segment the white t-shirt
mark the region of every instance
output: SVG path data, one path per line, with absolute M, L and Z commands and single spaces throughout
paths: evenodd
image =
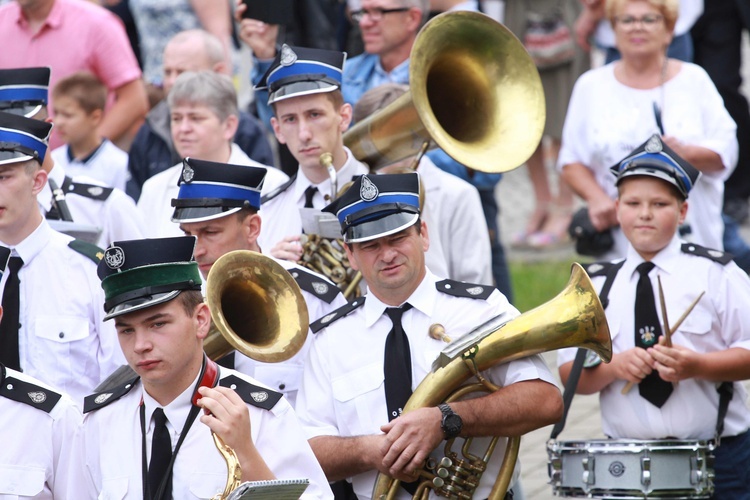
M 128 154 L 105 138 L 100 146 L 86 157 L 80 160 L 71 157 L 68 144 L 59 147 L 52 151 L 52 156 L 56 164 L 62 165 L 66 173 L 71 177 L 84 176 L 97 180 L 110 187 L 114 187 L 124 191 L 130 176 L 128 169 Z

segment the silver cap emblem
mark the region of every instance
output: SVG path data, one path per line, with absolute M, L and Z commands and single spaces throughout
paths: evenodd
M 374 200 L 379 196 L 379 191 L 376 185 L 364 174 L 362 177 L 362 182 L 360 190 L 360 196 L 363 201 L 369 202 Z
M 297 61 L 297 56 L 295 52 L 288 45 L 284 44 L 281 49 L 280 62 L 281 66 L 290 66 Z
M 94 402 L 99 405 L 102 404 L 108 400 L 113 394 L 114 393 L 106 393 L 98 395 L 95 399 Z
M 104 256 L 105 261 L 108 267 L 115 270 L 121 268 L 124 263 L 125 259 L 124 252 L 121 247 L 115 246 L 106 250 Z
M 663 149 L 662 142 L 658 136 L 654 135 L 649 139 L 644 148 L 647 153 L 660 153 Z
M 265 392 L 255 392 L 251 393 L 251 396 L 253 400 L 259 403 L 266 401 L 268 398 L 268 393 L 264 391 Z
M 184 182 L 188 183 L 192 181 L 194 177 L 195 172 L 194 171 L 189 165 L 185 164 L 183 168 L 183 169 L 182 175 Z
M 28 395 L 30 397 L 31 401 L 35 403 L 36 404 L 40 404 L 44 402 L 47 398 L 46 393 L 39 391 L 35 391 L 37 392 L 29 392 Z

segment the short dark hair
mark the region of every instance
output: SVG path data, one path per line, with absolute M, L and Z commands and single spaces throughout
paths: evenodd
M 93 74 L 87 71 L 78 71 L 60 80 L 53 89 L 52 94 L 53 99 L 57 99 L 62 96 L 71 97 L 88 115 L 97 110 L 104 110 L 107 99 L 107 87 Z
M 204 302 L 204 299 L 201 291 L 197 290 L 184 290 L 174 299 L 180 302 L 185 312 L 188 316 L 192 316 L 198 306 Z

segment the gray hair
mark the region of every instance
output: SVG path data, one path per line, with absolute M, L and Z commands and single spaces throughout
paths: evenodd
M 168 44 L 180 44 L 195 40 L 201 42 L 207 58 L 211 65 L 215 65 L 224 61 L 224 49 L 222 43 L 219 38 L 205 30 L 199 29 L 192 29 L 179 32 L 169 40 Z
M 210 71 L 203 71 L 199 72 L 184 72 L 176 80 L 167 98 L 168 104 L 171 109 L 180 104 L 196 104 L 208 106 L 219 118 L 223 123 L 230 115 L 239 116 L 237 101 L 237 95 L 233 84 L 229 77 Z

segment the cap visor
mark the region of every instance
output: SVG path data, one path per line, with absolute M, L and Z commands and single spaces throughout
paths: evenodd
M 300 96 L 331 92 L 338 89 L 339 85 L 334 85 L 330 83 L 321 81 L 305 81 L 303 82 L 297 82 L 285 85 L 273 92 L 269 94 L 268 104 L 270 104 L 286 99 Z
M 237 212 L 241 210 L 241 207 L 233 207 L 229 208 L 225 207 L 179 207 L 174 210 L 171 221 L 177 223 L 184 223 L 201 222 L 220 218 Z
M 136 298 L 117 305 L 107 312 L 104 318 L 104 322 L 112 318 L 140 310 L 166 302 L 176 297 L 183 290 L 177 290 Z
M 401 212 L 371 221 L 361 223 L 348 229 L 345 236 L 346 243 L 356 243 L 363 242 L 394 234 L 414 225 L 419 218 L 419 214 Z

